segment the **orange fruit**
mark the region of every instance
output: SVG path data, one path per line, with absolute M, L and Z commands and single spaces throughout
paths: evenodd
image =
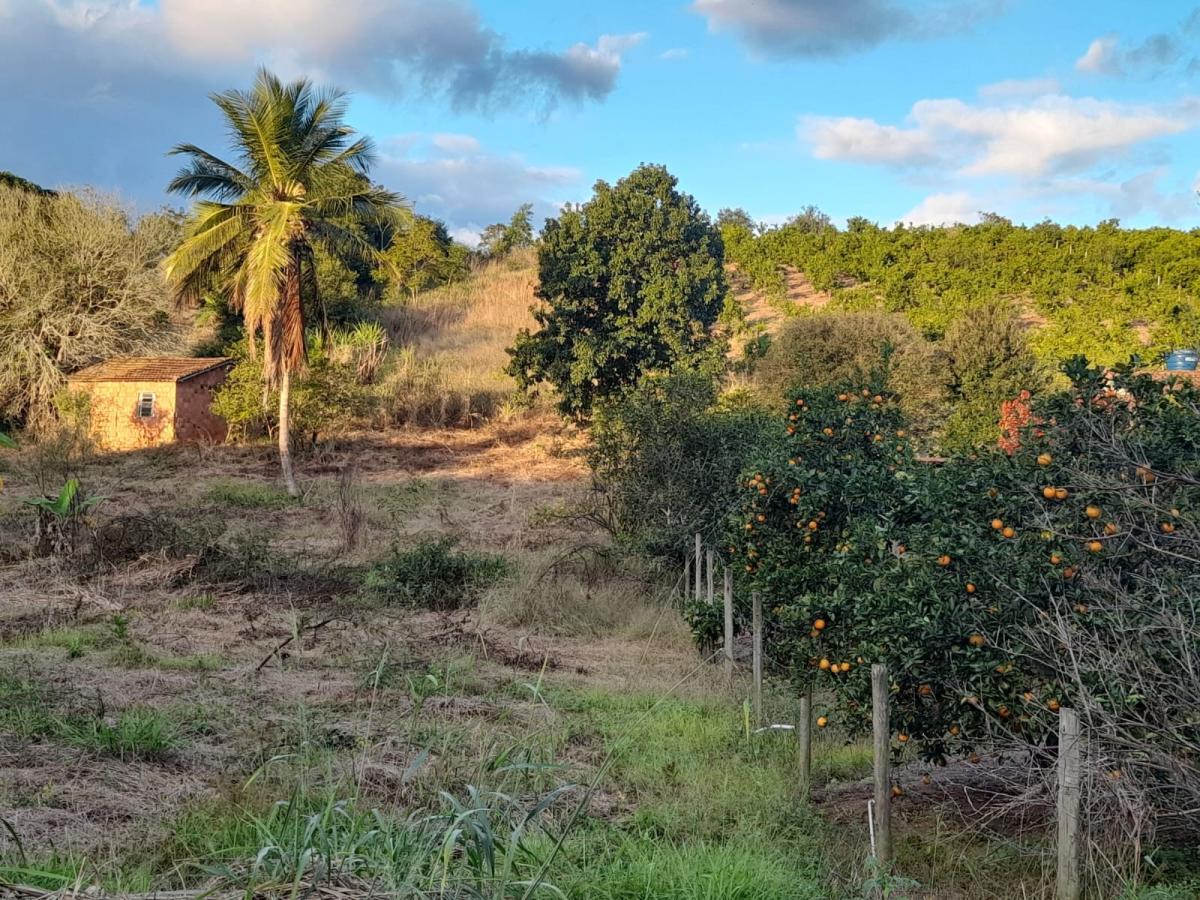
M 819 728 L 823 728 L 827 726 L 828 720 L 826 716 L 820 716 L 816 718 L 816 723 Z
M 1114 535 L 1118 533 L 1118 526 L 1112 522 L 1108 522 L 1104 527 L 1104 533 L 1110 536 Z
M 1064 578 L 1070 579 L 1074 578 L 1078 571 L 1078 568 L 1075 566 L 1069 566 L 1063 569 L 1063 574 Z
M 813 626 L 814 629 L 819 631 L 824 629 L 827 623 L 823 618 L 819 618 L 814 621 Z
M 1165 534 L 1169 534 L 1174 533 L 1175 529 L 1175 524 L 1168 522 L 1164 522 L 1160 524 L 1160 530 Z
M 834 432 L 831 427 L 827 427 L 823 429 L 823 433 L 827 436 L 832 436 Z
M 1045 486 L 1042 491 L 1044 499 L 1050 500 L 1055 499 L 1056 489 L 1052 486 Z
M 756 518 L 759 523 L 762 523 L 766 521 L 766 517 L 764 514 L 760 514 L 756 516 Z
M 997 711 L 1000 718 L 1004 719 L 1008 718 L 1011 714 L 1010 709 L 1006 706 L 1001 705 Z
M 1054 698 L 1051 698 L 1046 705 L 1049 710 L 1053 712 L 1057 712 L 1060 708 L 1060 704 L 1058 700 Z
M 807 526 L 809 530 L 817 530 L 819 526 L 817 520 L 810 520 Z
M 967 642 L 973 647 L 979 648 L 985 645 L 986 641 L 985 637 L 982 634 L 976 633 L 970 635 Z
M 904 792 L 902 788 L 898 785 L 892 785 L 890 793 L 892 798 L 898 798 L 903 796 Z
M 1077 603 L 1074 608 L 1076 612 L 1082 615 L 1088 612 L 1089 608 L 1087 604 L 1081 603 Z
M 1091 519 L 1097 519 L 1102 515 L 1102 511 L 1097 505 L 1090 505 L 1086 507 L 1085 512 L 1086 516 Z
M 922 784 L 928 785 L 932 784 L 932 777 L 928 774 L 922 775 Z
M 1050 562 L 1054 565 L 1059 565 L 1062 561 L 1062 556 L 1056 553 L 1052 553 L 1050 556 Z
M 939 566 L 944 567 L 948 566 L 951 562 L 951 557 L 947 554 L 943 554 L 937 558 L 937 562 Z
M 1004 528 L 1004 524 L 1002 520 L 998 518 L 994 518 L 991 522 L 992 529 L 996 530 L 1000 530 Z
M 852 666 L 849 662 L 843 661 L 841 664 L 841 672 L 848 672 Z
M 1092 540 L 1087 543 L 1087 548 L 1090 552 L 1095 553 L 1101 552 L 1103 548 L 1102 542 L 1098 540 Z
M 1140 466 L 1135 470 L 1138 476 L 1143 483 L 1148 484 L 1153 483 L 1157 477 L 1148 467 Z
M 1054 460 L 1050 453 L 1042 453 L 1037 458 L 1038 465 L 1043 466 L 1048 466 Z
M 1014 537 L 1016 533 L 1014 529 L 1010 526 L 1006 526 L 1002 532 L 1003 537 L 1010 539 Z
M 904 733 L 897 734 L 897 740 L 901 743 L 907 743 L 909 739 L 908 735 Z
M 822 658 L 818 664 L 820 669 L 825 670 L 830 669 L 831 665 L 830 661 L 826 658 Z
M 932 687 L 928 684 L 922 684 L 919 689 L 919 694 L 922 696 L 927 697 L 932 695 L 933 691 Z
M 960 732 L 960 726 L 956 724 L 952 724 L 948 730 L 949 734 L 953 736 L 957 736 Z
M 1065 488 L 1059 487 L 1055 489 L 1055 499 L 1060 501 L 1065 500 L 1069 495 L 1069 491 Z
M 966 592 L 972 594 L 976 592 L 976 586 L 972 583 L 968 582 L 965 587 Z

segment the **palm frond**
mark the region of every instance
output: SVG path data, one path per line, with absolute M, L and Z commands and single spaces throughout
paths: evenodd
M 192 196 L 207 195 L 215 199 L 225 201 L 237 199 L 242 194 L 253 189 L 254 181 L 235 166 L 192 144 L 180 144 L 168 150 L 168 155 L 185 155 L 191 157 L 190 162 L 180 170 L 168 186 L 167 191 Z

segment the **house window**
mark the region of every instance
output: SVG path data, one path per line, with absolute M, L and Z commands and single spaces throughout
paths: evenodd
M 151 418 L 154 413 L 155 394 L 150 392 L 144 392 L 139 395 L 137 410 L 137 416 L 140 418 Z

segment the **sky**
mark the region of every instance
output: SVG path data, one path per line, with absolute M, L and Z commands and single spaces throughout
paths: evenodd
M 1200 227 L 1200 8 L 1189 0 L 611 0 L 0 0 L 0 167 L 50 187 L 90 186 L 119 195 L 141 210 L 184 202 L 163 192 L 179 163 L 165 152 L 184 141 L 222 154 L 227 144 L 211 91 L 248 87 L 258 66 L 351 91 L 349 122 L 378 144 L 374 177 L 467 242 L 529 201 L 539 222 L 569 202 L 585 201 L 597 180 L 616 181 L 642 162 L 663 163 L 706 210 L 739 206 L 764 223 L 780 223 L 811 203 L 840 221 L 860 215 L 884 224 L 972 222 L 985 210 L 1027 223 L 1050 219 L 1085 224 L 1116 217 L 1126 225 Z

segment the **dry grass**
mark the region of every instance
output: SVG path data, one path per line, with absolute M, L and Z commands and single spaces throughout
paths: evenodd
M 453 426 L 472 425 L 513 410 L 514 381 L 503 371 L 509 360 L 506 351 L 520 329 L 536 327 L 530 308 L 535 302 L 536 273 L 534 251 L 521 251 L 508 258 L 483 264 L 467 280 L 405 299 L 380 314 L 393 345 L 399 349 L 388 362 L 383 382 L 385 416 L 390 423 Z
M 659 586 L 655 579 L 639 577 L 626 560 L 612 558 L 589 548 L 565 551 L 561 548 L 524 555 L 516 575 L 487 592 L 481 604 L 480 617 L 484 623 L 494 623 L 543 635 L 596 638 L 614 636 L 635 640 L 651 638 L 690 646 L 690 635 L 667 597 L 654 596 Z

